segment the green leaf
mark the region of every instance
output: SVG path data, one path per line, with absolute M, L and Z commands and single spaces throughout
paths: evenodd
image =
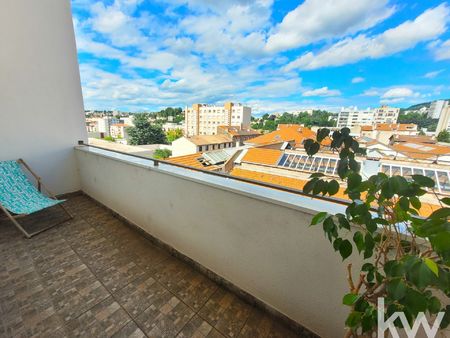
M 418 210 L 421 208 L 421 203 L 419 199 L 415 196 L 411 196 L 409 199 L 409 201 L 414 208 Z
M 345 323 L 347 327 L 352 328 L 357 327 L 361 321 L 361 316 L 362 314 L 360 312 L 352 311 L 347 318 Z
M 329 195 L 331 196 L 336 194 L 339 190 L 339 184 L 336 180 L 332 180 L 328 182 L 327 190 Z
M 350 230 L 350 224 L 345 216 L 345 215 L 338 213 L 340 214 L 336 214 L 336 216 L 338 220 L 340 227 L 345 229 Z
M 336 238 L 333 243 L 333 247 L 335 251 L 338 251 L 340 246 L 342 242 L 342 238 Z
M 352 252 L 352 246 L 351 242 L 347 240 L 343 240 L 340 246 L 339 247 L 339 251 L 342 258 L 344 260 L 350 256 Z
M 359 174 L 355 173 L 351 173 L 348 177 L 347 184 L 349 190 L 350 188 L 350 190 L 358 188 L 362 181 L 362 178 Z
M 319 178 L 313 188 L 313 194 L 316 195 L 320 193 L 324 188 L 326 184 L 326 182 L 320 179 Z
M 428 303 L 428 308 L 431 313 L 434 314 L 438 313 L 440 310 L 441 304 L 438 298 L 434 297 L 429 298 Z
M 407 276 L 408 280 L 418 288 L 421 289 L 426 287 L 430 285 L 435 278 L 434 274 L 422 260 L 419 260 L 410 267 L 412 268 L 408 271 Z
M 424 261 L 427 267 L 437 276 L 439 276 L 439 272 L 437 264 L 432 260 L 428 258 L 424 258 Z
M 351 131 L 348 127 L 345 127 L 340 130 L 341 135 L 345 137 L 349 136 L 349 135 Z
M 434 211 L 429 217 L 429 218 L 434 219 L 446 218 L 450 216 L 450 208 L 445 207 Z
M 389 296 L 393 298 L 395 300 L 400 300 L 406 295 L 407 287 L 407 286 L 404 281 L 400 278 L 395 279 L 388 282 L 386 288 Z
M 325 176 L 323 173 L 314 173 L 310 175 L 310 178 L 319 178 Z
M 313 179 L 309 181 L 304 185 L 303 190 L 304 193 L 309 194 L 313 189 L 317 181 L 317 179 Z
M 318 143 L 313 141 L 313 142 L 308 148 L 308 149 L 305 148 L 306 151 L 309 156 L 313 156 L 314 155 L 318 152 L 320 148 L 320 144 Z
M 434 188 L 435 184 L 435 181 L 429 177 L 421 175 L 411 175 L 412 179 L 418 184 L 423 187 Z
M 402 262 L 397 260 L 390 260 L 392 261 L 387 261 L 384 266 L 384 270 L 386 274 L 386 276 L 391 277 L 398 277 L 402 276 L 404 272 L 404 268 Z
M 447 205 L 450 205 L 450 197 L 446 197 L 442 199 L 441 198 L 441 202 Z
M 326 212 L 319 212 L 313 217 L 311 221 L 311 225 L 315 225 L 321 222 L 327 217 L 328 213 Z
M 359 253 L 364 249 L 364 239 L 363 234 L 359 231 L 355 232 L 355 233 L 353 237 L 353 240 L 355 243 Z
M 411 288 L 407 288 L 405 297 L 404 298 L 402 302 L 402 304 L 406 306 L 413 314 L 417 315 L 418 312 L 422 312 L 426 311 L 427 305 L 427 299 L 422 293 Z
M 317 136 L 316 138 L 319 143 L 324 139 L 329 136 L 330 132 L 331 131 L 327 128 L 322 128 L 317 131 Z
M 449 251 L 450 249 L 450 232 L 441 232 L 437 234 L 429 237 L 429 238 L 433 248 L 435 250 L 438 252 L 442 252 Z
M 375 243 L 371 234 L 370 233 L 366 233 L 365 238 L 365 247 L 364 258 L 366 259 L 372 257 L 373 253 L 373 249 L 375 245 Z
M 447 305 L 446 308 L 441 310 L 441 311 L 445 313 L 444 316 L 444 317 L 441 323 L 440 328 L 443 329 L 447 328 L 450 324 L 450 305 Z
M 403 211 L 408 211 L 409 209 L 409 201 L 407 197 L 403 196 L 399 199 L 398 203 L 401 209 L 405 210 Z
M 350 306 L 352 305 L 358 300 L 359 296 L 358 294 L 350 293 L 348 294 L 346 294 L 343 298 L 343 304 L 346 305 Z

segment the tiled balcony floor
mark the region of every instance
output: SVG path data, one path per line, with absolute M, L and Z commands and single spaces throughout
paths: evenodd
M 0 219 L 0 337 L 146 337 L 296 337 L 294 333 L 259 310 L 250 306 L 189 266 L 160 249 L 87 197 L 81 195 L 70 198 L 66 204 L 76 218 L 27 241 L 10 222 L 4 219 Z M 31 217 L 29 226 L 50 222 L 61 215 L 55 209 Z

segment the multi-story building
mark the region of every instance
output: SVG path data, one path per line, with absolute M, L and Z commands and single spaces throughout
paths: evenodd
M 437 136 L 440 132 L 445 130 L 450 131 L 450 106 L 447 104 L 445 108 L 442 111 L 440 115 L 438 123 L 435 134 Z
M 372 125 L 374 120 L 374 111 L 369 108 L 365 110 L 360 110 L 356 107 L 342 108 L 338 116 L 337 125 L 338 128 L 348 127 L 349 128 L 362 125 Z
M 448 105 L 448 101 L 442 100 L 436 100 L 431 103 L 427 113 L 428 117 L 435 119 L 439 119 L 443 111 Z
M 396 123 L 399 115 L 400 109 L 384 105 L 373 110 L 369 108 L 364 110 L 360 110 L 356 107 L 342 108 L 338 116 L 337 127 L 340 128 L 346 127 L 351 128 L 358 126 L 363 126 L 381 124 L 387 124 Z
M 126 129 L 131 126 L 123 123 L 118 123 L 110 126 L 110 136 L 114 138 L 115 139 L 124 139 L 124 140 L 128 138 L 128 134 Z
M 184 112 L 185 116 L 185 136 L 206 135 L 217 135 L 217 127 L 222 125 L 229 126 L 234 126 L 242 128 L 247 128 L 250 126 L 251 116 L 251 108 L 239 104 L 228 102 L 221 106 L 202 104 L 193 104 L 191 108 L 186 107 Z
M 382 124 L 386 123 L 388 124 L 397 123 L 397 120 L 400 112 L 400 108 L 396 108 L 387 106 L 388 105 L 384 105 L 374 110 L 374 119 L 373 123 L 376 124 Z

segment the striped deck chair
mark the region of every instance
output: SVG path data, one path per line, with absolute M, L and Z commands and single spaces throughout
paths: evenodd
M 4 211 L 7 216 L 24 235 L 29 238 L 64 222 L 72 218 L 72 216 L 65 207 L 61 203 L 65 200 L 58 200 L 49 190 L 44 187 L 41 180 L 22 159 L 15 161 L 0 161 L 0 209 Z M 32 233 L 27 232 L 20 224 L 17 219 L 56 205 L 59 205 L 68 216 L 68 218 L 62 221 L 44 228 Z M 37 188 L 30 181 L 22 169 L 22 167 L 29 171 L 31 175 L 36 181 Z M 43 189 L 48 196 L 42 194 Z

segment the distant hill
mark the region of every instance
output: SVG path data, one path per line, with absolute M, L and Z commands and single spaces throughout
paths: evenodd
M 431 104 L 432 101 L 428 102 L 425 102 L 418 104 L 413 105 L 407 108 L 402 109 L 403 111 L 410 110 L 418 110 L 424 107 L 429 108 Z M 446 100 L 450 100 L 450 99 L 443 99 Z

